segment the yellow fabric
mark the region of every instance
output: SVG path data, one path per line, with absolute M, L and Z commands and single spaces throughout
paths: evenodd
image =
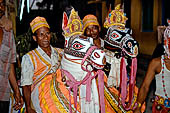
M 38 96 L 40 107 L 43 113 L 68 113 L 69 111 L 69 90 L 61 80 L 62 80 L 61 73 L 60 69 L 57 69 L 56 72 L 52 73 L 48 73 L 51 68 L 51 65 L 40 55 L 39 51 L 35 50 L 31 52 L 30 52 L 29 56 L 34 64 L 34 74 L 32 88 L 33 93 L 37 88 L 38 90 Z M 78 101 L 77 105 L 77 109 L 80 113 L 80 105 Z M 62 50 L 54 49 L 57 50 L 58 56 L 60 55 L 58 54 L 62 54 Z M 71 104 L 74 105 L 74 100 L 72 96 L 71 97 Z M 72 109 L 74 113 L 75 112 L 75 108 L 73 107 Z M 44 71 L 45 70 L 47 71 Z
M 50 28 L 50 27 L 47 22 L 45 18 L 43 17 L 38 17 L 40 16 L 36 17 L 35 20 L 34 18 L 30 24 L 31 29 L 33 33 L 37 30 L 42 27 L 45 27 Z
M 51 66 L 39 53 L 35 48 L 34 53 L 33 51 L 29 53 L 30 56 L 32 59 L 32 61 L 34 65 L 34 73 L 33 80 L 33 84 L 31 88 L 33 90 L 37 83 L 50 71 L 51 67 Z M 35 62 L 32 56 L 33 55 L 35 56 L 34 57 L 36 61 L 36 65 Z M 30 54 L 32 54 L 31 56 Z M 44 71 L 45 70 L 47 71 Z M 39 76 L 40 75 L 42 76 Z
M 56 106 L 54 102 L 52 101 L 55 101 L 51 98 L 50 94 L 51 96 L 50 89 L 50 83 L 52 80 L 52 76 L 53 78 L 52 74 L 46 74 L 50 71 L 51 67 L 51 64 L 50 64 L 41 56 L 39 52 L 35 49 L 35 50 L 30 52 L 29 55 L 31 58 L 32 62 L 34 62 L 34 70 L 33 83 L 31 87 L 32 92 L 33 91 L 35 87 L 39 82 L 42 83 L 38 86 L 39 96 L 39 100 L 40 106 L 42 110 L 43 113 L 51 113 L 56 112 L 54 113 L 59 113 L 59 112 L 56 108 Z M 65 113 L 67 112 L 63 112 L 61 113 Z

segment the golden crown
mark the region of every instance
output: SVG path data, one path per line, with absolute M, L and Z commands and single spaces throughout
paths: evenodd
M 105 22 L 104 23 L 104 27 L 107 28 L 108 28 L 112 26 L 117 25 L 115 26 L 125 27 L 126 21 L 129 19 L 125 16 L 124 15 L 123 9 L 121 9 L 121 4 L 118 4 L 115 8 L 115 10 L 112 10 L 108 15 L 106 18 Z
M 71 10 L 71 13 L 69 17 L 69 20 L 65 11 L 63 14 L 63 20 L 62 24 L 63 34 L 65 37 L 69 37 L 73 35 L 80 34 L 84 33 L 83 32 L 83 25 L 81 20 L 79 16 L 78 17 L 78 12 L 75 11 L 74 8 Z

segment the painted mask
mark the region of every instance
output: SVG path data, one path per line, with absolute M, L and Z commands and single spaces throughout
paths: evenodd
M 112 26 L 110 27 L 109 28 L 105 37 L 105 48 L 112 50 L 112 48 L 117 48 L 121 51 L 125 53 L 125 55 L 127 55 L 131 57 L 136 57 L 138 54 L 138 45 L 137 41 L 134 40 L 130 34 L 131 32 L 131 30 L 126 28 L 123 30 L 119 30 L 114 28 L 116 27 Z
M 64 49 L 64 53 L 70 55 L 71 58 L 76 57 L 80 58 L 84 58 L 86 54 L 89 50 L 91 51 L 87 59 L 86 59 L 92 66 L 93 67 L 97 69 L 102 69 L 104 67 L 105 63 L 105 52 L 102 50 L 96 47 L 93 49 L 89 49 L 92 47 L 93 47 L 92 41 L 93 39 L 89 37 L 84 38 L 80 38 L 82 37 L 78 35 L 74 35 L 69 38 L 67 36 L 67 39 L 65 43 L 67 43 Z
M 168 20 L 168 22 L 169 26 L 165 29 L 164 34 L 164 45 L 165 53 L 168 57 L 169 59 L 170 55 L 170 20 Z
M 88 62 L 94 67 L 98 69 L 100 69 L 104 67 L 105 63 L 105 55 L 104 51 L 101 50 L 96 47 L 94 47 L 93 43 L 93 39 L 89 37 L 86 37 L 82 35 L 83 27 L 82 22 L 79 16 L 78 17 L 78 12 L 75 11 L 74 8 L 73 8 L 69 17 L 69 19 L 66 12 L 63 13 L 63 21 L 62 23 L 63 35 L 65 38 L 65 44 L 64 53 L 68 55 L 69 55 L 70 59 L 79 58 L 84 58 L 88 52 L 89 53 L 90 53 L 86 59 L 87 63 Z
M 124 53 L 122 54 L 129 57 L 136 57 L 138 54 L 138 45 L 137 41 L 134 40 L 131 35 L 131 30 L 125 27 L 126 23 L 126 22 L 128 19 L 125 15 L 125 14 L 121 8 L 121 4 L 118 4 L 115 8 L 115 9 L 111 11 L 111 9 L 109 12 L 104 23 L 104 27 L 108 29 L 107 33 L 105 37 L 105 48 L 114 52 L 115 52 L 115 50 L 120 53 Z

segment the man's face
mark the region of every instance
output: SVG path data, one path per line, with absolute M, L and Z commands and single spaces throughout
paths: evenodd
M 97 39 L 99 35 L 99 27 L 96 25 L 90 25 L 86 28 L 85 33 L 85 35 L 89 37 L 92 37 L 93 39 Z
M 4 15 L 5 11 L 5 5 L 3 1 L 4 0 L 0 0 L 0 18 Z
M 33 37 L 36 42 L 37 42 L 40 47 L 45 48 L 49 47 L 50 46 L 50 42 L 51 36 L 49 28 L 45 27 L 43 27 L 39 28 L 36 32 L 36 35 L 37 36 Z

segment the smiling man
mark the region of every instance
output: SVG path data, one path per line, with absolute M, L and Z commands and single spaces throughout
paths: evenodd
M 104 48 L 104 43 L 103 39 L 99 37 L 100 27 L 100 25 L 99 24 L 96 16 L 91 14 L 86 15 L 83 19 L 83 24 L 84 28 L 83 29 L 85 37 L 86 36 L 94 38 L 93 39 L 93 41 L 94 45 L 98 47 L 99 48 Z

